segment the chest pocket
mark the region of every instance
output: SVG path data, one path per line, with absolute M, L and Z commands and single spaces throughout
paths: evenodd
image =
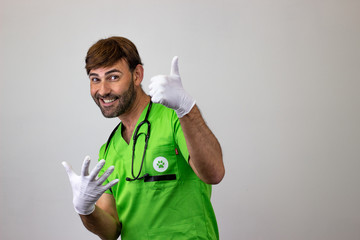
M 154 147 L 148 147 L 146 158 L 145 171 L 150 175 L 144 179 L 145 183 L 149 185 L 149 187 L 156 188 L 163 188 L 172 186 L 176 185 L 176 183 L 179 177 L 179 173 L 177 160 L 176 151 L 175 147 L 171 144 L 167 145 L 163 145 Z

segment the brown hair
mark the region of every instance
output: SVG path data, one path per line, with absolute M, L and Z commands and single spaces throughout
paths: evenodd
M 107 67 L 111 66 L 121 59 L 125 59 L 129 66 L 131 72 L 135 69 L 138 64 L 142 64 L 141 59 L 137 50 L 136 46 L 129 40 L 123 37 L 118 37 L 114 36 L 109 38 L 100 40 L 90 47 L 87 53 L 85 61 L 87 74 L 93 69 L 101 67 Z

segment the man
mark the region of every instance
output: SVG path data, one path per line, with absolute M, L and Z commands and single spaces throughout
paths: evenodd
M 152 77 L 150 87 L 150 97 L 141 88 L 144 72 L 140 57 L 134 44 L 126 38 L 117 37 L 100 40 L 89 49 L 86 58 L 86 68 L 90 81 L 91 95 L 105 117 L 109 118 L 118 117 L 121 121 L 110 136 L 108 141 L 101 147 L 99 155 L 100 161 L 89 174 L 90 157 L 85 158 L 80 176 L 75 174 L 68 163 L 62 162 L 69 176 L 73 192 L 73 204 L 85 227 L 103 239 L 116 239 L 121 235 L 122 240 L 161 239 L 218 239 L 219 235 L 215 216 L 210 202 L 211 184 L 217 184 L 223 179 L 224 171 L 221 148 L 217 140 L 205 123 L 193 98 L 183 90 L 178 67 L 178 58 L 174 56 L 170 75 Z

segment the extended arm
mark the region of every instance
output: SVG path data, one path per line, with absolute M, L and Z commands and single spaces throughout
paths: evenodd
M 221 181 L 225 173 L 220 145 L 216 138 L 204 121 L 198 108 L 195 104 L 195 100 L 188 94 L 187 94 L 183 88 L 178 68 L 178 58 L 174 57 L 171 68 L 171 72 L 169 76 L 160 75 L 152 78 L 151 83 L 149 87 L 153 102 L 157 102 L 175 110 L 180 120 L 180 122 L 186 141 L 190 156 L 190 164 L 196 174 L 205 182 L 211 184 L 216 184 Z

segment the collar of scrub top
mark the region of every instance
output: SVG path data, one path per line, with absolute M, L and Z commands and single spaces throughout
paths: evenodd
M 149 138 L 150 136 L 150 129 L 151 125 L 149 121 L 148 122 L 148 118 L 152 105 L 152 101 L 150 100 L 149 106 L 147 110 L 146 115 L 143 121 L 138 124 L 133 135 L 133 139 L 132 160 L 131 169 L 132 177 L 134 178 L 126 177 L 126 181 L 132 181 L 139 180 L 145 178 L 149 176 L 149 174 L 147 173 L 140 177 L 143 165 L 147 147 Z M 145 144 L 139 172 L 138 172 L 137 176 L 135 176 L 134 171 L 134 162 L 135 148 L 137 140 L 140 135 L 145 133 L 139 133 L 140 128 L 145 124 L 147 124 L 147 132 L 145 138 Z M 105 154 L 107 150 L 111 140 L 121 123 L 121 121 L 114 129 L 110 135 L 106 145 L 105 150 Z

